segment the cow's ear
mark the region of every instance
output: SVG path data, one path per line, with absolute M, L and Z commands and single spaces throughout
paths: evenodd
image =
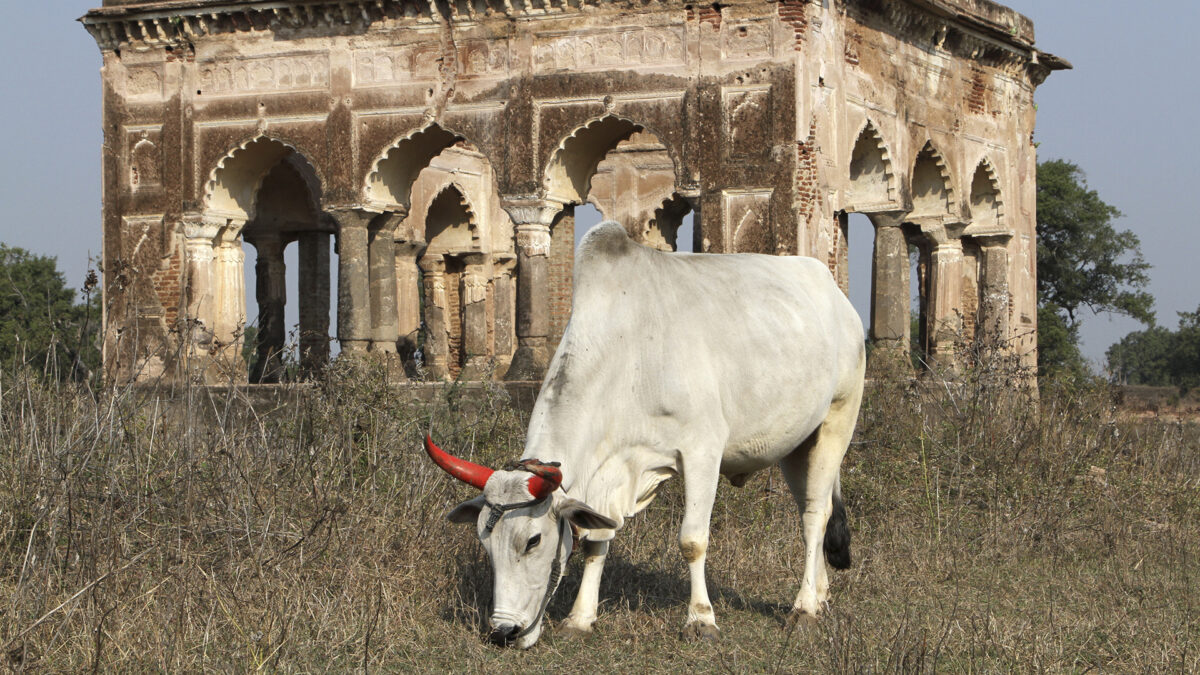
M 597 512 L 582 502 L 572 498 L 568 498 L 557 507 L 561 516 L 578 527 L 586 529 L 613 529 L 617 527 L 617 522 Z
M 451 509 L 446 515 L 447 520 L 453 523 L 475 523 L 481 510 L 484 505 L 484 497 L 481 495 L 463 502 Z

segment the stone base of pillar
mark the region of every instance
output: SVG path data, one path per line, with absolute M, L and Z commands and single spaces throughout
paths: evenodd
M 466 381 L 482 381 L 492 379 L 494 375 L 495 365 L 494 359 L 486 356 L 476 356 L 468 358 L 460 374 L 459 379 Z
M 404 362 L 394 350 L 391 352 L 373 351 L 372 356 L 380 362 L 385 371 L 385 378 L 388 383 L 403 383 L 409 381 L 406 371 Z
M 546 343 L 546 338 L 525 338 L 521 342 L 513 356 L 511 363 L 504 377 L 505 381 L 540 381 L 544 378 L 550 358 Z
M 371 341 L 369 349 L 371 353 L 382 354 L 397 354 L 396 343 L 392 341 L 379 341 Z
M 867 367 L 868 375 L 873 378 L 887 379 L 899 377 L 911 377 L 913 372 L 907 344 L 900 340 L 875 340 L 868 356 L 868 363 Z
M 962 373 L 962 360 L 960 350 L 953 342 L 950 346 L 939 347 L 935 345 L 929 357 L 931 372 L 935 375 L 948 379 L 953 379 Z
M 367 354 L 369 350 L 371 342 L 370 340 L 362 340 L 340 339 L 340 343 L 342 354 L 347 355 L 359 356 Z

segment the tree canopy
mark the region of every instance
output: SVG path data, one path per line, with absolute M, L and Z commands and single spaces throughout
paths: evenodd
M 99 297 L 89 294 L 88 303 L 76 304 L 76 292 L 68 287 L 53 258 L 34 254 L 23 249 L 0 244 L 0 368 L 24 364 L 62 378 L 85 379 L 98 369 L 99 351 L 96 344 L 99 322 Z M 86 285 L 95 286 L 94 273 L 89 273 Z
M 1037 178 L 1037 266 L 1039 341 L 1039 370 L 1045 375 L 1085 372 L 1084 360 L 1079 351 L 1078 336 L 1081 308 L 1096 313 L 1113 313 L 1133 317 L 1150 326 L 1154 325 L 1153 298 L 1146 290 L 1150 265 L 1143 258 L 1137 236 L 1128 230 L 1116 230 L 1111 222 L 1122 214 L 1088 187 L 1085 175 L 1075 163 L 1059 159 L 1039 163 Z
M 1113 380 L 1121 384 L 1136 384 L 1160 386 L 1177 386 L 1188 389 L 1200 386 L 1200 306 L 1196 312 L 1179 312 L 1179 324 L 1176 332 L 1157 326 L 1128 334 L 1119 342 L 1111 346 L 1106 353 L 1109 371 Z

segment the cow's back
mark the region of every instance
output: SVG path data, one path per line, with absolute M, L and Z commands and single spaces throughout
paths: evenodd
M 860 320 L 824 265 L 815 259 L 759 255 L 668 254 L 633 243 L 619 224 L 609 222 L 589 231 L 577 251 L 572 316 L 550 367 L 531 421 L 525 456 L 554 457 L 592 472 L 603 472 L 606 464 L 617 464 L 623 474 L 659 470 L 715 434 L 728 435 L 721 460 L 726 474 L 758 470 L 800 443 L 823 419 L 831 401 L 862 383 L 863 337 Z

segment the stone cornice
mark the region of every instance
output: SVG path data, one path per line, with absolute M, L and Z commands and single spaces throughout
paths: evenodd
M 518 18 L 594 11 L 609 0 L 454 0 L 272 0 L 245 1 L 214 0 L 170 0 L 104 7 L 92 10 L 80 19 L 102 50 L 111 50 L 127 44 L 155 47 L 178 46 L 191 42 L 195 37 L 229 32 L 263 30 L 331 29 L 339 31 L 363 31 L 375 23 L 390 20 L 407 20 L 419 23 L 438 23 L 446 18 L 457 22 L 502 17 Z M 635 3 L 625 0 L 623 5 L 632 8 Z
M 592 12 L 607 4 L 617 9 L 637 9 L 644 5 L 634 0 L 379 0 L 168 0 L 110 5 L 90 11 L 80 20 L 103 51 L 129 47 L 176 47 L 192 43 L 198 37 L 231 32 L 304 30 L 365 31 L 378 22 L 407 20 L 415 23 L 466 22 L 503 17 L 516 18 Z M 1064 60 L 1034 48 L 1033 22 L 1015 11 L 988 0 L 882 0 L 881 17 L 913 39 L 989 65 L 1013 70 L 1027 68 L 1036 86 L 1052 71 L 1072 67 Z M 683 9 L 685 0 L 664 0 L 663 5 L 677 4 Z M 735 0 L 730 4 L 750 4 Z
M 1010 72 L 1027 72 L 1034 86 L 1040 85 L 1052 71 L 1072 68 L 1071 64 L 1065 60 L 1035 48 L 1032 22 L 1021 14 L 989 0 L 883 0 L 879 15 L 890 26 L 903 32 L 907 39 L 952 53 L 956 56 Z

